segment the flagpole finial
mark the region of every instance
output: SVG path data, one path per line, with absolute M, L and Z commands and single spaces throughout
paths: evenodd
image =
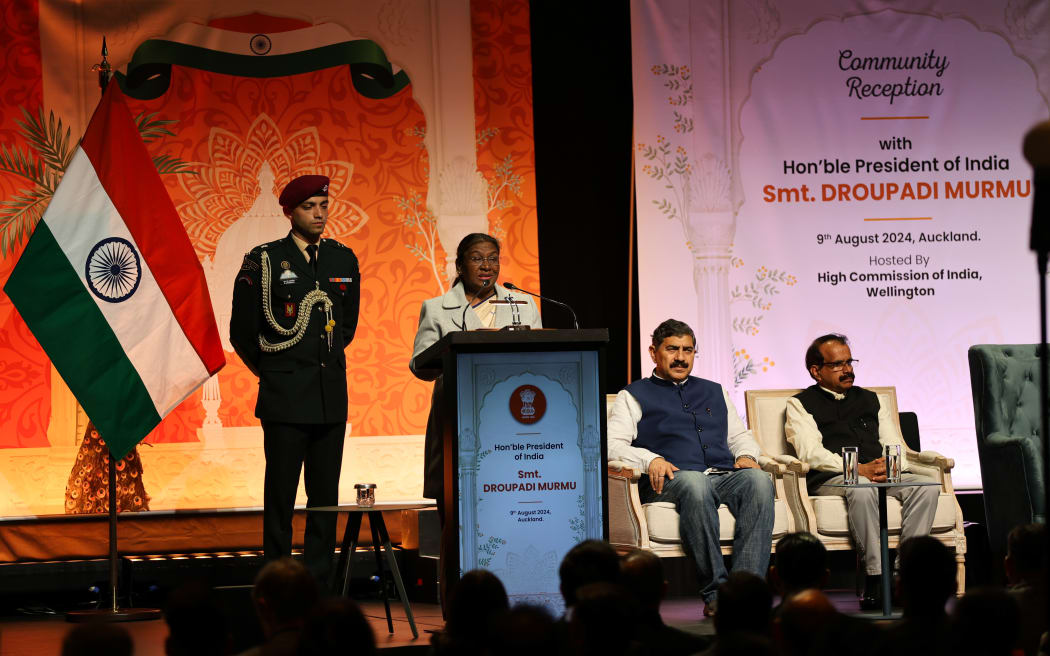
M 105 35 L 103 38 L 101 51 L 102 61 L 92 66 L 92 71 L 97 72 L 99 80 L 99 87 L 104 92 L 111 76 L 112 72 L 112 67 L 108 60 L 108 48 Z

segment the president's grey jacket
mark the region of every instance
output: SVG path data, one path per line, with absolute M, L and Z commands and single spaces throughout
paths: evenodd
M 426 300 L 422 305 L 412 356 L 409 366 L 415 376 L 423 380 L 435 380 L 426 432 L 423 497 L 440 499 L 443 488 L 442 406 L 443 384 L 439 371 L 419 369 L 417 359 L 420 354 L 448 333 L 463 330 L 464 310 L 467 300 L 462 283 L 458 282 L 444 295 Z M 496 293 L 501 300 L 510 295 L 516 300 L 525 300 L 528 304 L 517 306 L 521 323 L 536 328 L 542 328 L 539 312 L 531 297 L 523 293 L 510 291 L 496 283 Z M 513 324 L 512 305 L 499 305 L 495 311 L 494 328 L 499 328 Z M 484 328 L 473 310 L 467 310 L 465 323 L 467 331 Z

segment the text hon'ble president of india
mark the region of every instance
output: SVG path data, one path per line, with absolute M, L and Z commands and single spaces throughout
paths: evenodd
M 733 571 L 748 571 L 764 578 L 768 566 L 774 517 L 774 489 L 770 476 L 759 468 L 758 458 L 762 450 L 742 422 L 722 385 L 690 375 L 695 359 L 695 336 L 689 325 L 670 318 L 655 328 L 649 352 L 655 366 L 652 376 L 633 382 L 617 395 L 608 422 L 608 459 L 621 461 L 644 472 L 638 484 L 642 503 L 673 502 L 680 517 L 680 535 L 695 557 L 706 617 L 715 613 L 718 587 L 728 576 L 720 549 L 718 507 L 726 503 L 735 520 L 732 560 Z

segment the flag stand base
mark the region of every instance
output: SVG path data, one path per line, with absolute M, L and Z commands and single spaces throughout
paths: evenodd
M 149 608 L 131 608 L 129 609 L 103 609 L 76 611 L 68 612 L 65 617 L 66 621 L 72 623 L 100 623 L 123 622 L 162 619 L 162 614 L 159 609 Z
M 100 622 L 105 623 L 160 619 L 163 615 L 159 609 L 149 608 L 136 608 L 122 609 L 118 607 L 118 563 L 117 536 L 116 468 L 112 451 L 110 450 L 108 460 L 109 548 L 111 608 L 67 612 L 65 617 L 67 622 L 78 623 Z

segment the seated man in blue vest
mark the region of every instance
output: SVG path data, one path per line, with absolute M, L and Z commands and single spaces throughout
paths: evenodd
M 744 425 L 721 384 L 691 376 L 695 355 L 695 336 L 689 325 L 669 318 L 655 329 L 649 351 L 655 366 L 652 376 L 629 384 L 615 399 L 608 423 L 609 460 L 619 460 L 646 473 L 639 481 L 639 494 L 643 503 L 673 502 L 680 516 L 680 535 L 696 561 L 706 617 L 715 613 L 718 586 L 729 577 L 720 551 L 718 507 L 725 503 L 736 520 L 732 559 L 733 571 L 748 571 L 765 578 L 769 560 L 774 516 L 774 492 L 771 478 L 758 467 L 759 446 Z
M 878 497 L 875 488 L 829 487 L 843 482 L 843 463 L 841 453 L 843 447 L 858 447 L 859 483 L 886 482 L 886 468 L 882 450 L 884 445 L 900 445 L 902 454 L 902 481 L 930 482 L 935 479 L 909 472 L 903 440 L 896 423 L 873 392 L 853 385 L 855 363 L 846 336 L 830 333 L 815 339 L 806 352 L 806 366 L 815 383 L 786 402 L 785 438 L 794 446 L 798 458 L 810 465 L 807 483 L 809 495 L 835 495 L 845 497 L 851 537 L 862 558 L 867 576 L 861 607 L 865 610 L 879 609 L 878 591 L 880 587 L 881 562 L 878 521 Z M 890 487 L 887 493 L 899 499 L 902 505 L 901 542 L 910 537 L 930 534 L 941 487 Z

